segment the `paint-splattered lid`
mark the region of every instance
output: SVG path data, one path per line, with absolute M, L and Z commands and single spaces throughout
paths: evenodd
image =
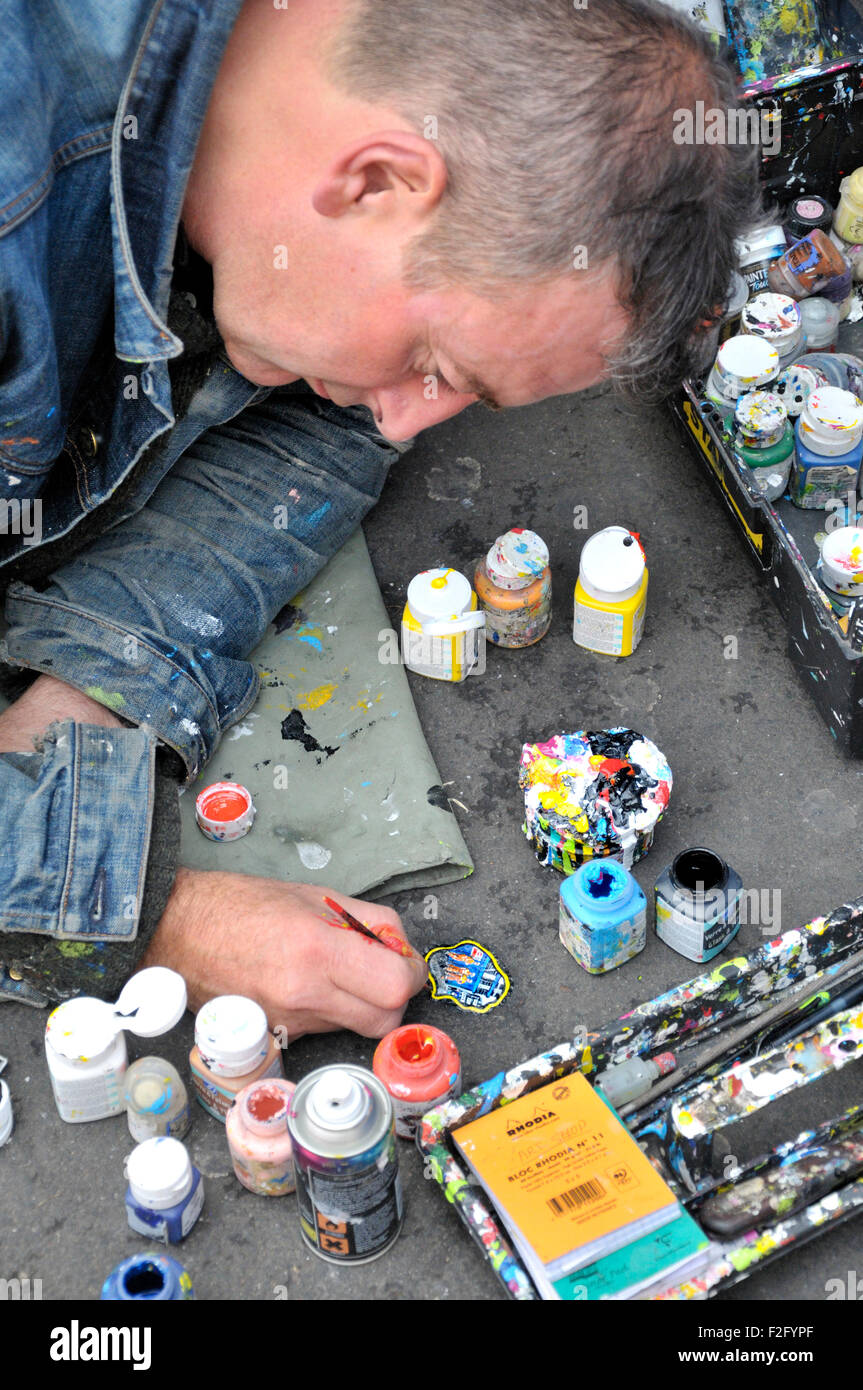
M 414 617 L 420 622 L 448 620 L 462 616 L 470 610 L 472 597 L 471 585 L 465 576 L 456 570 L 449 568 L 438 568 L 417 574 L 408 585 L 407 603 Z
M 501 588 L 524 588 L 542 575 L 549 562 L 549 551 L 544 541 L 535 532 L 521 528 L 513 528 L 497 539 L 488 552 L 486 563 L 492 580 Z

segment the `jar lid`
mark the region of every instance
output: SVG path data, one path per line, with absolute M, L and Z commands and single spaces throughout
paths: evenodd
M 801 318 L 799 304 L 790 296 L 764 291 L 750 299 L 742 311 L 741 320 L 743 332 L 765 338 L 779 348 L 780 352 L 801 332 Z
M 203 1006 L 197 1014 L 195 1026 L 195 1042 L 207 1067 L 218 1075 L 237 1076 L 251 1070 L 266 1052 L 268 1029 L 266 1015 L 258 1003 L 244 996 L 231 995 L 216 997 Z
M 207 786 L 196 796 L 195 809 L 197 825 L 210 836 L 223 840 L 239 838 L 251 829 L 256 811 L 250 792 L 243 786 L 233 781 L 222 781 Z
M 784 433 L 787 421 L 787 413 L 781 397 L 776 392 L 762 391 L 754 391 L 741 396 L 735 410 L 735 422 L 745 441 L 768 446 L 779 441 Z
M 166 1032 L 177 1024 L 185 1011 L 187 999 L 185 981 L 178 973 L 165 967 L 155 966 L 141 971 L 131 977 L 114 1004 L 86 996 L 64 1002 L 49 1016 L 46 1027 L 46 1041 L 56 1053 L 70 1060 L 84 1062 L 92 1060 L 107 1051 L 117 1034 L 125 1029 L 143 1037 L 152 1037 Z
M 811 392 L 828 383 L 827 379 L 819 369 L 799 363 L 793 363 L 781 372 L 773 387 L 774 392 L 782 399 L 787 415 L 792 418 L 800 415 Z
M 807 194 L 793 199 L 788 212 L 788 221 L 806 228 L 822 227 L 832 219 L 833 211 L 832 205 L 819 195 Z
M 132 1195 L 142 1205 L 166 1209 L 180 1201 L 191 1188 L 193 1180 L 192 1162 L 182 1141 L 167 1136 L 146 1139 L 135 1148 L 126 1161 L 126 1175 Z
M 723 395 L 730 399 L 735 399 L 745 391 L 754 387 L 768 384 L 776 375 L 779 369 L 779 355 L 777 349 L 764 339 L 750 335 L 737 334 L 727 339 L 718 350 L 715 366 L 716 375 Z
M 763 259 L 776 258 L 785 251 L 785 238 L 783 229 L 778 223 L 751 229 L 744 237 L 734 241 L 739 265 L 745 267 Z
M 13 1125 L 13 1112 L 10 1093 L 6 1082 L 0 1079 L 0 1146 L 4 1145 L 12 1133 Z
M 549 551 L 544 541 L 535 532 L 522 528 L 513 528 L 497 539 L 488 552 L 486 562 L 491 578 L 500 588 L 513 589 L 526 587 L 542 575 L 549 563 Z
M 470 611 L 472 599 L 472 590 L 468 579 L 458 571 L 450 568 L 437 568 L 417 574 L 410 582 L 407 593 L 407 604 L 417 621 L 422 624 L 428 621 L 453 620 Z
M 854 448 L 863 435 L 863 402 L 851 392 L 837 387 L 827 386 L 810 393 L 800 420 L 800 430 L 805 442 L 813 441 L 831 445 L 829 453 L 840 454 Z
M 645 554 L 636 536 L 626 528 L 618 526 L 610 526 L 594 534 L 584 545 L 580 559 L 580 578 L 590 589 L 621 597 L 636 592 L 642 581 L 646 565 Z
M 327 1130 L 339 1130 L 351 1127 L 367 1114 L 371 1105 L 371 1099 L 367 1089 L 358 1078 L 346 1070 L 333 1066 L 327 1070 L 310 1089 L 307 1100 L 309 1117 L 315 1124 Z
M 832 590 L 846 596 L 863 594 L 863 529 L 848 526 L 827 533 L 821 552 L 822 570 L 825 581 Z

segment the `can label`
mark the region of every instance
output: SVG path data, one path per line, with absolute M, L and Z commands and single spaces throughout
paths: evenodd
M 196 1097 L 205 1110 L 216 1118 L 224 1121 L 228 1111 L 235 1102 L 237 1093 L 245 1084 L 249 1084 L 247 1078 L 230 1078 L 234 1083 L 234 1089 L 219 1086 L 209 1077 L 205 1077 L 193 1066 L 191 1070 L 191 1079 Z M 253 1076 L 256 1081 L 283 1075 L 281 1053 L 278 1052 L 269 1067 L 258 1075 Z
M 395 1140 L 391 1130 L 386 1146 L 369 1165 L 367 1155 L 360 1156 L 355 1173 L 326 1172 L 309 1164 L 303 1154 L 294 1153 L 296 1186 L 303 1236 L 326 1258 L 339 1262 L 364 1261 L 382 1253 L 395 1239 L 400 1228 L 403 1214 L 403 1202 L 395 1149 Z
M 392 1099 L 395 1117 L 395 1131 L 398 1137 L 414 1140 L 419 1128 L 419 1122 L 423 1115 L 461 1093 L 461 1071 L 455 1073 L 453 1080 L 435 1097 L 422 1100 L 410 1100 L 402 1099 L 390 1092 Z
M 123 1112 L 124 1106 L 122 1084 L 125 1067 L 113 1068 L 96 1076 L 69 1080 L 57 1078 L 52 1072 L 51 1081 L 55 1100 L 60 1117 L 65 1121 L 76 1122 L 95 1120 Z

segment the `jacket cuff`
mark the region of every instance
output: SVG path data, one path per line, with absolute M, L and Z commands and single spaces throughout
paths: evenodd
M 214 752 L 224 729 L 215 687 L 230 710 L 231 724 L 244 715 L 257 699 L 261 681 L 250 662 L 212 654 L 210 673 L 193 656 L 157 634 L 131 630 L 19 583 L 10 584 L 5 605 L 9 628 L 0 649 L 0 658 L 11 665 L 32 668 L 66 682 L 129 721 L 153 732 L 184 761 L 187 781 L 193 781 Z

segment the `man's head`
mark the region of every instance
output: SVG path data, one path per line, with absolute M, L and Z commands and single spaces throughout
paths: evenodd
M 283 10 L 266 0 L 246 0 L 217 79 L 182 214 L 191 241 L 213 265 L 216 314 L 231 360 L 249 379 L 271 385 L 301 377 L 340 404 L 362 403 L 373 410 L 383 435 L 402 440 L 485 397 L 505 407 L 581 389 L 609 376 L 643 396 L 670 389 L 687 372 L 695 329 L 722 303 L 733 266 L 733 238 L 753 213 L 755 182 L 752 151 L 740 146 L 676 143 L 674 112 L 702 100 L 709 109 L 735 105 L 733 80 L 694 28 L 653 0 L 529 0 L 294 0 Z

